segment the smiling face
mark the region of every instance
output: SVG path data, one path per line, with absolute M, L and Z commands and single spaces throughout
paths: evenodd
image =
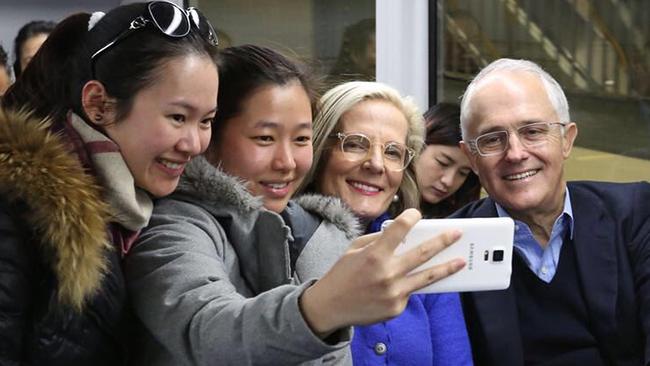
M 568 158 L 578 129 L 574 123 L 567 124 L 563 136 L 560 128 L 555 127 L 554 132 L 544 144 L 532 147 L 523 146 L 515 131 L 518 127 L 535 122 L 568 122 L 559 120 L 539 77 L 532 73 L 520 72 L 504 72 L 489 76 L 481 82 L 471 102 L 471 114 L 468 120 L 467 139 L 471 140 L 484 133 L 502 130 L 509 130 L 509 146 L 503 154 L 492 156 L 482 156 L 469 152 L 467 145 L 463 145 L 463 150 L 470 158 L 470 162 L 477 173 L 483 186 L 492 198 L 508 210 L 512 215 L 533 216 L 539 214 L 543 215 L 560 211 L 563 205 L 564 186 L 563 169 L 564 160 Z
M 372 220 L 387 211 L 393 197 L 397 193 L 403 177 L 403 171 L 393 171 L 385 168 L 381 146 L 391 142 L 396 142 L 405 145 L 408 132 L 408 124 L 406 118 L 402 112 L 390 102 L 382 100 L 367 100 L 359 103 L 342 115 L 337 130 L 345 134 L 358 133 L 366 135 L 372 143 L 371 152 L 367 158 L 359 161 L 350 161 L 343 154 L 337 141 L 328 152 L 327 161 L 323 170 L 319 175 L 317 186 L 319 191 L 323 194 L 340 197 L 359 217 Z
M 431 204 L 436 204 L 446 199 L 455 193 L 463 184 L 471 171 L 471 167 L 468 159 L 463 153 L 459 147 L 442 145 L 428 145 L 421 154 L 415 165 L 418 186 L 423 200 Z
M 135 95 L 131 110 L 125 118 L 103 126 L 106 133 L 119 147 L 121 153 L 135 180 L 135 185 L 158 197 L 170 194 L 176 187 L 186 164 L 193 157 L 201 153 L 207 148 L 211 133 L 211 123 L 215 115 L 218 84 L 218 75 L 216 67 L 213 62 L 204 56 L 193 55 L 170 59 L 157 70 L 158 79 L 156 83 L 142 90 Z
M 247 188 L 252 195 L 264 197 L 264 207 L 275 212 L 282 212 L 304 178 L 312 163 L 313 154 L 312 145 L 312 116 L 310 100 L 302 85 L 295 80 L 287 84 L 264 86 L 255 90 L 243 103 L 239 114 L 225 121 L 225 125 L 216 143 L 215 154 L 209 158 L 214 165 L 221 164 L 222 169 L 232 175 L 240 177 L 247 181 Z

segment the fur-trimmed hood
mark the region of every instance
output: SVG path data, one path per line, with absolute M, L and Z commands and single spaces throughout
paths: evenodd
M 194 198 L 198 203 L 215 208 L 224 207 L 237 210 L 241 214 L 247 214 L 263 208 L 263 198 L 252 196 L 246 188 L 244 180 L 229 175 L 222 170 L 211 165 L 203 156 L 194 159 L 187 165 L 176 192 Z M 360 227 L 356 218 L 338 198 L 324 196 L 316 194 L 309 194 L 293 200 L 305 209 L 332 223 L 350 239 L 354 238 L 361 233 Z
M 101 189 L 97 184 L 94 177 L 86 173 L 76 155 L 64 141 L 63 137 L 50 131 L 48 122 L 33 117 L 27 112 L 6 111 L 0 108 L 0 193 L 10 202 L 22 202 L 30 211 L 21 217 L 40 240 L 43 250 L 53 254 L 50 265 L 57 279 L 59 302 L 70 305 L 79 310 L 90 297 L 95 294 L 107 269 L 105 253 L 110 247 L 107 226 L 110 220 L 109 208 L 102 199 Z

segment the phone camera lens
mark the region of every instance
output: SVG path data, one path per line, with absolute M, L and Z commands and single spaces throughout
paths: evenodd
M 504 251 L 500 249 L 499 249 L 492 251 L 492 258 L 493 262 L 502 262 L 504 258 Z

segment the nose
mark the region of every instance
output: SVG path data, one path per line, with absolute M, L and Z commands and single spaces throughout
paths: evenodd
M 455 173 L 452 169 L 448 169 L 443 172 L 441 179 L 442 184 L 445 188 L 449 188 L 453 183 Z
M 277 146 L 273 154 L 272 168 L 275 170 L 284 171 L 290 171 L 296 168 L 296 165 L 293 150 L 289 143 L 281 143 L 277 145 Z
M 371 149 L 369 150 L 367 158 L 364 162 L 363 166 L 375 173 L 382 173 L 384 170 L 384 159 L 383 155 L 382 146 L 378 145 L 372 145 Z
M 191 156 L 195 156 L 203 152 L 203 150 L 207 147 L 206 144 L 202 144 L 202 135 L 206 133 L 200 130 L 200 128 L 188 125 L 184 130 L 184 134 L 177 144 L 177 150 L 187 154 Z M 209 140 L 209 134 L 206 140 Z
M 524 146 L 516 133 L 510 133 L 508 137 L 508 146 L 506 147 L 505 160 L 514 162 L 523 160 L 527 158 L 528 152 L 525 146 Z

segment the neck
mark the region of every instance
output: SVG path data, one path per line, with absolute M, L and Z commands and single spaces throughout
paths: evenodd
M 506 210 L 512 218 L 526 223 L 529 227 L 534 237 L 541 246 L 545 249 L 548 244 L 554 223 L 563 211 L 566 191 L 566 185 L 564 185 L 560 193 L 551 207 L 546 209 L 543 208 L 535 210 L 516 211 L 508 209 Z

